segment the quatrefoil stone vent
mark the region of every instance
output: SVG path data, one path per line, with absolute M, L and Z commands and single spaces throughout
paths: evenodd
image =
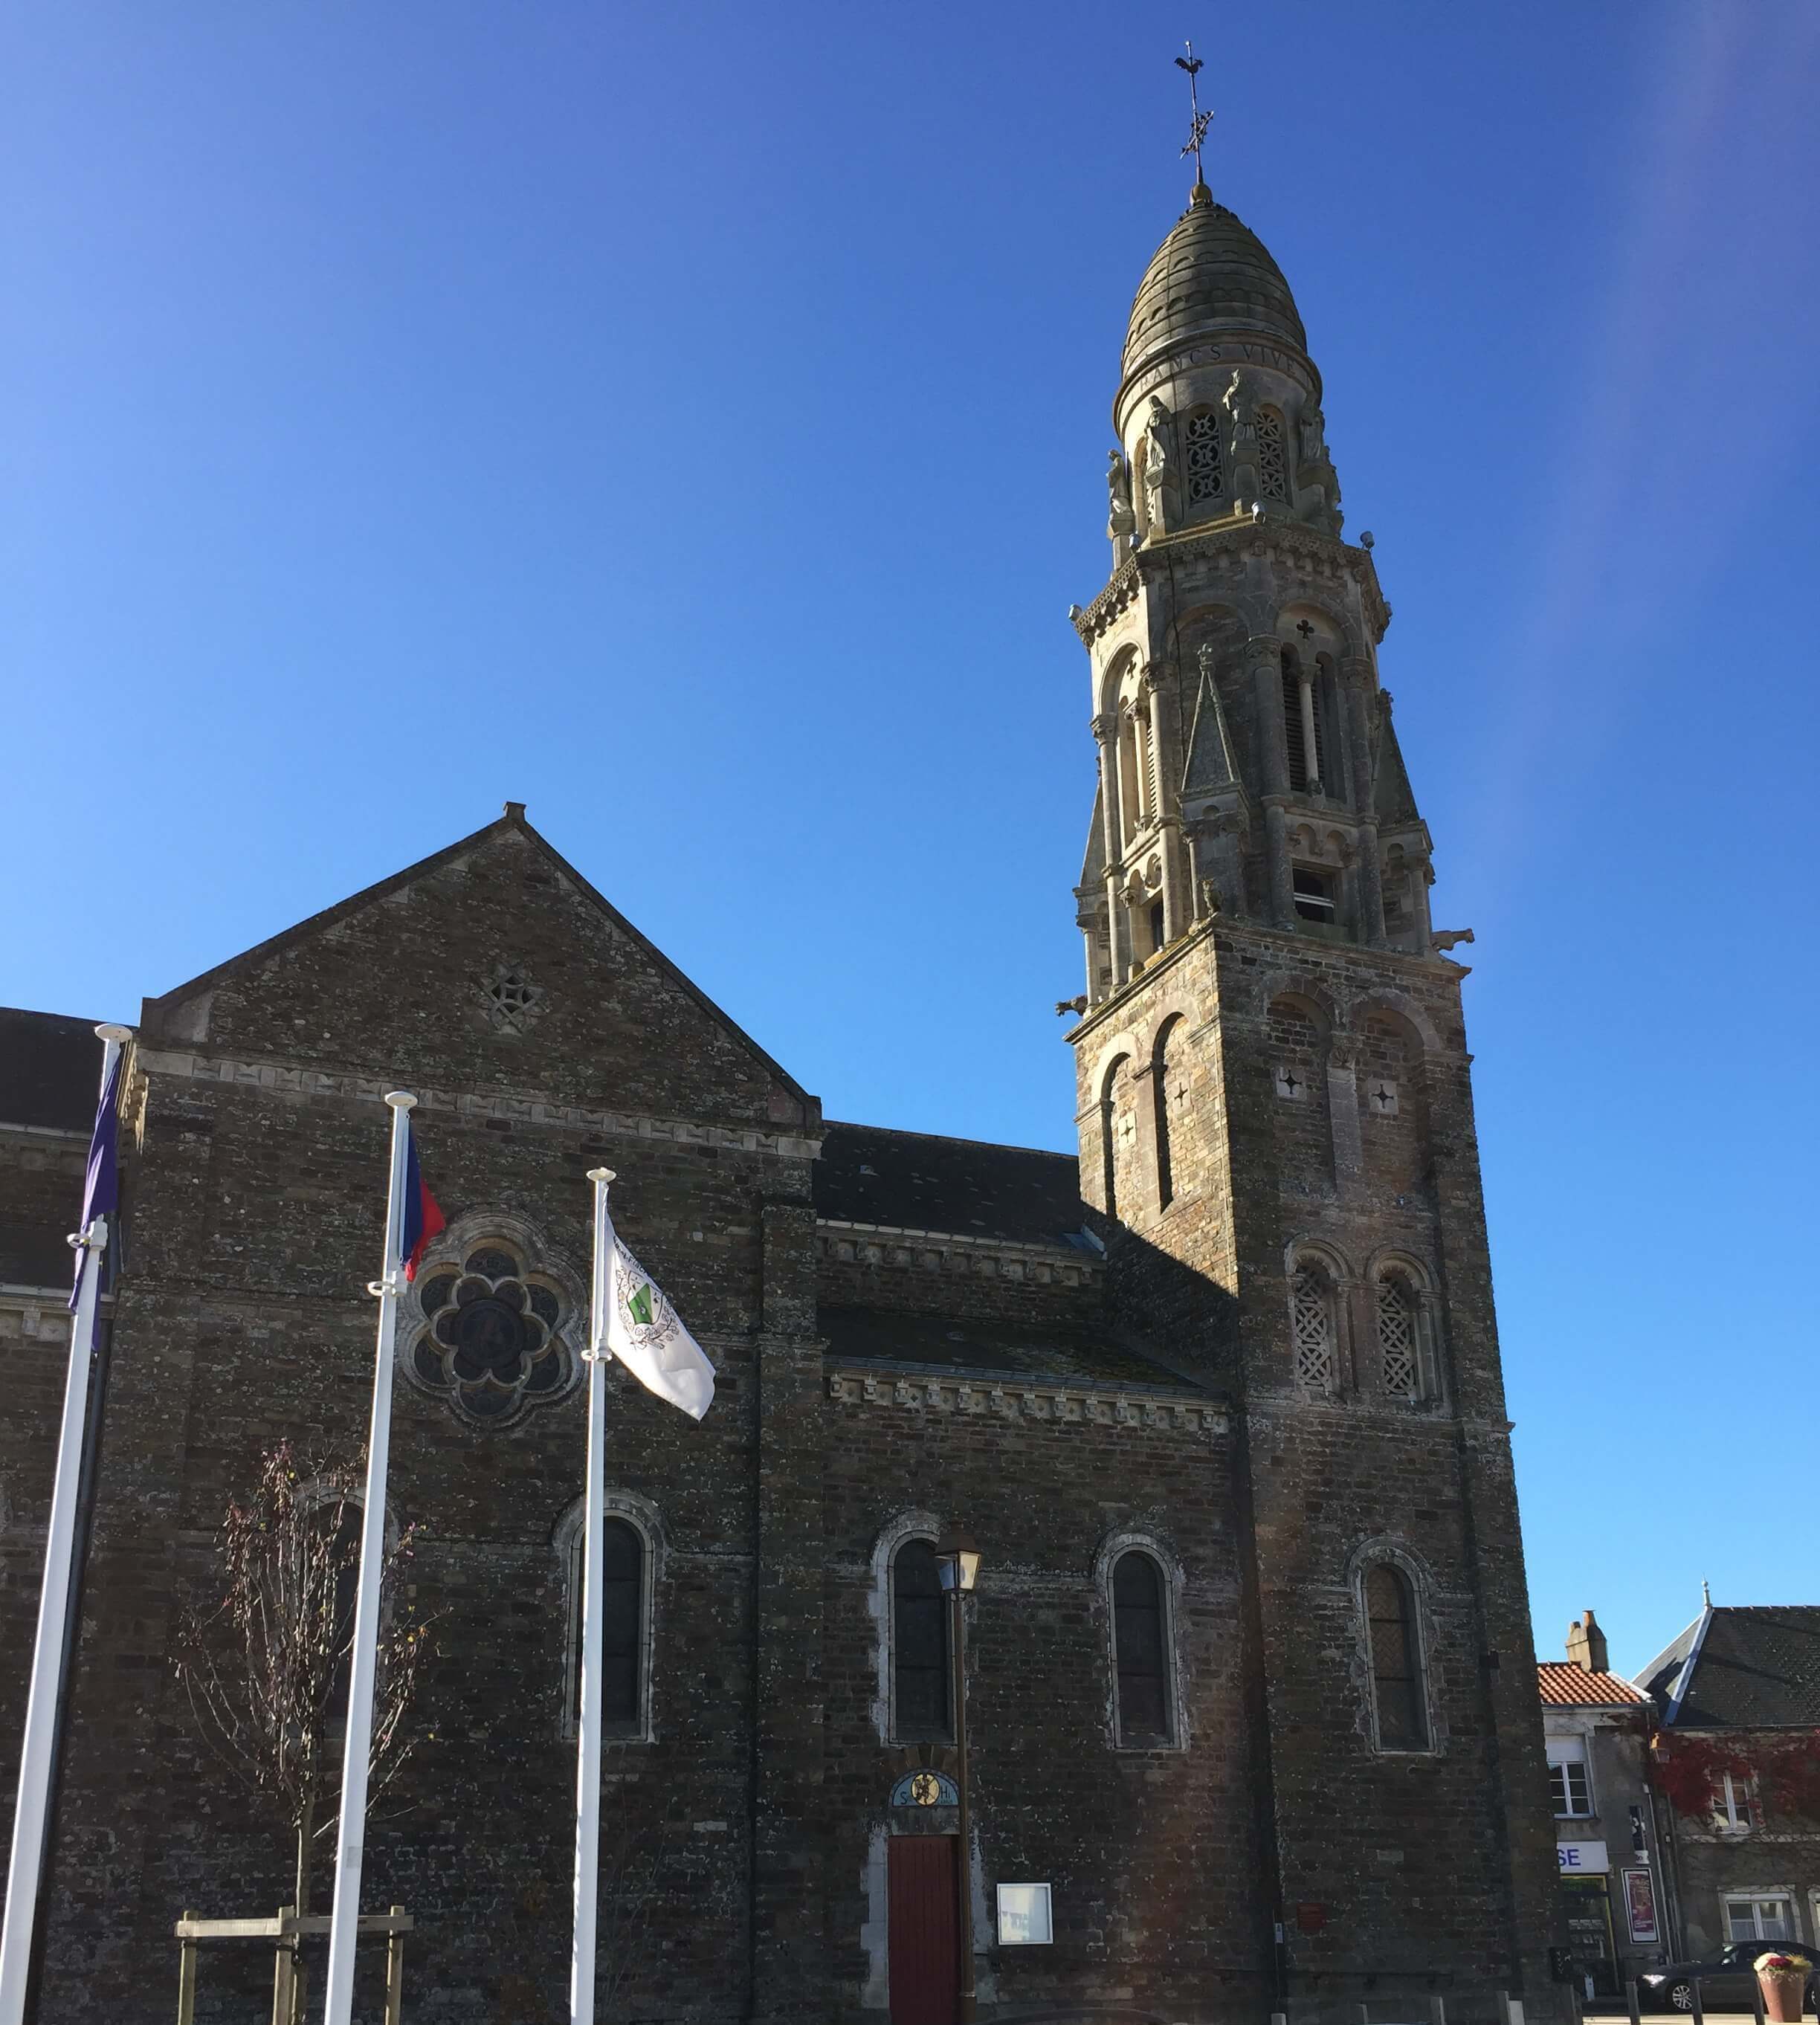
M 496 965 L 482 988 L 483 1005 L 494 1027 L 503 1031 L 523 1032 L 534 1023 L 545 1007 L 545 990 L 533 981 L 522 965 L 502 962 Z

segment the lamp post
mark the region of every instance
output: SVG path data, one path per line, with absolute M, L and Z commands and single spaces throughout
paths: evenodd
M 958 1999 L 959 2025 L 973 2025 L 976 2002 L 971 1884 L 969 1780 L 966 1715 L 963 1597 L 974 1589 L 981 1556 L 972 1536 L 952 1527 L 935 1548 L 939 1580 L 948 1597 L 950 1612 L 950 1652 L 952 1674 L 951 1701 L 957 1760 L 958 1866 L 958 1928 L 961 1977 Z

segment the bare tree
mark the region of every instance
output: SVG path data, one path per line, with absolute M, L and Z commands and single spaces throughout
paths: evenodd
M 230 1503 L 219 1534 L 221 1589 L 208 1607 L 187 1611 L 179 1630 L 175 1666 L 203 1740 L 242 1788 L 264 1801 L 287 1823 L 296 1840 L 295 1906 L 299 1916 L 309 1913 L 314 1846 L 335 1825 L 358 1579 L 362 1510 L 359 1476 L 346 1465 L 301 1465 L 288 1442 L 263 1455 L 250 1498 Z M 368 1809 L 395 1784 L 415 1741 L 405 1722 L 430 1645 L 430 1626 L 403 1592 L 413 1546 L 410 1532 L 388 1545 L 382 1572 Z M 304 1986 L 298 1975 L 294 2015 L 300 2016 Z

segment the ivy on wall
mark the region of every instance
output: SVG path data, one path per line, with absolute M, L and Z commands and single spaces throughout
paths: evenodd
M 1820 1729 L 1771 1735 L 1750 1732 L 1748 1742 L 1702 1734 L 1657 1732 L 1651 1739 L 1655 1783 L 1678 1814 L 1689 1818 L 1710 1815 L 1722 1806 L 1723 1776 L 1729 1773 L 1736 1784 L 1749 1781 L 1766 1811 L 1780 1817 L 1796 1816 L 1820 1821 Z

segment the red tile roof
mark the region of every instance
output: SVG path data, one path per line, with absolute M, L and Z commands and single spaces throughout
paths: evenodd
M 1611 1673 L 1589 1674 L 1572 1662 L 1539 1663 L 1537 1669 L 1541 1701 L 1546 1706 L 1565 1707 L 1594 1705 L 1620 1706 L 1645 1706 L 1647 1698 L 1623 1678 Z

